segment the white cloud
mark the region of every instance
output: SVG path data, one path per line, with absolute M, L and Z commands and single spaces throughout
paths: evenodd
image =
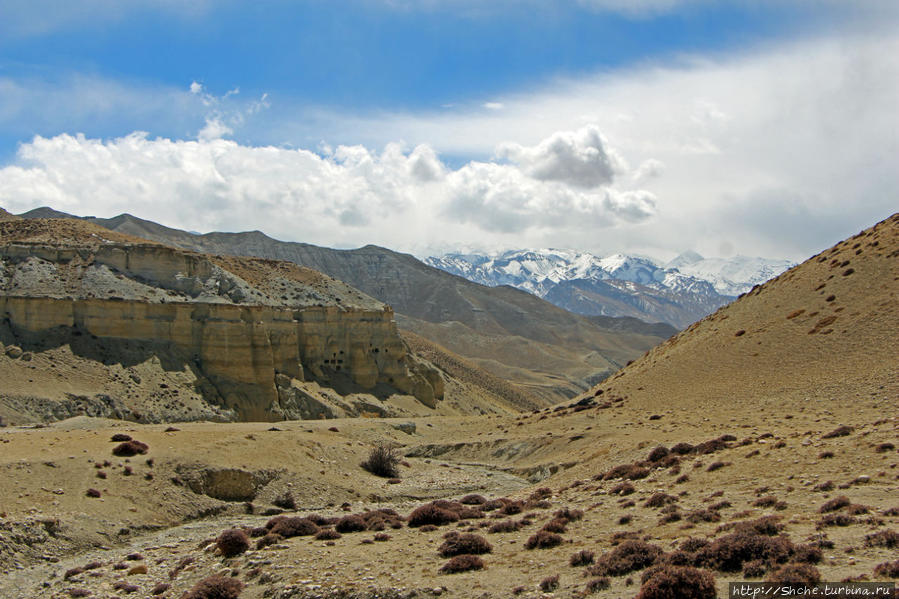
M 500 102 L 487 102 L 483 104 L 483 107 L 489 110 L 500 110 L 504 108 L 504 104 Z
M 599 236 L 589 226 L 536 230 L 519 238 L 513 246 L 573 247 L 598 252 L 639 251 L 665 258 L 690 247 L 713 256 L 723 244 L 731 244 L 736 252 L 799 260 L 895 212 L 899 186 L 895 162 L 899 115 L 895 108 L 899 94 L 899 34 L 874 32 L 864 35 L 847 34 L 776 44 L 714 57 L 681 57 L 677 61 L 547 83 L 541 88 L 500 97 L 505 109 L 488 113 L 478 107 L 448 111 L 372 116 L 319 114 L 314 121 L 320 134 L 335 141 L 351 137 L 366 145 L 398 137 L 412 144 L 427 143 L 443 155 L 490 157 L 498 145 L 513 139 L 521 148 L 521 169 L 551 181 L 602 181 L 599 159 L 591 171 L 589 161 L 576 158 L 584 142 L 563 141 L 558 152 L 537 149 L 559 131 L 582 131 L 586 123 L 598 127 L 610 144 L 636 168 L 628 177 L 613 178 L 617 186 L 640 185 L 657 197 L 655 217 L 634 224 L 609 227 Z M 744 207 L 774 196 L 765 206 L 782 203 L 778 211 L 760 208 L 759 218 L 744 218 Z M 783 235 L 783 223 L 802 234 Z
M 530 176 L 543 181 L 557 181 L 583 188 L 591 188 L 612 183 L 616 174 L 626 169 L 625 163 L 615 152 L 608 149 L 608 144 L 595 125 L 589 125 L 579 130 L 558 132 L 533 147 L 526 147 L 512 143 L 502 144 L 498 151 L 499 155 L 521 165 Z
M 207 119 L 204 127 L 198 132 L 198 139 L 202 141 L 209 141 L 217 139 L 233 134 L 233 130 L 216 117 L 211 119 Z
M 11 164 L 0 170 L 0 205 L 19 211 L 46 203 L 81 214 L 111 215 L 126 211 L 184 228 L 236 230 L 258 228 L 283 238 L 344 247 L 375 243 L 418 253 L 449 247 L 573 247 L 596 252 L 639 251 L 665 259 L 688 247 L 712 256 L 727 245 L 739 253 L 800 259 L 894 212 L 899 185 L 895 167 L 899 88 L 899 36 L 893 33 L 802 40 L 716 57 L 683 57 L 673 62 L 548 82 L 541 87 L 496 97 L 503 110 L 486 110 L 478 101 L 413 113 L 340 113 L 263 97 L 213 96 L 198 83 L 181 89 L 132 87 L 96 78 L 70 77 L 60 83 L 0 79 L 0 122 L 14 132 L 17 123 L 31 123 L 46 136 L 24 144 Z M 52 135 L 59 131 L 79 132 L 100 118 L 114 123 L 112 137 L 141 128 L 170 139 L 136 135 L 104 140 Z M 219 123 L 196 141 L 179 141 L 215 119 Z M 228 128 L 247 145 L 223 139 Z M 319 148 L 319 154 L 286 148 Z M 629 171 L 620 156 L 637 167 Z
M 231 131 L 222 122 L 209 120 L 195 142 L 150 137 L 144 132 L 106 141 L 64 134 L 49 138 L 38 137 L 20 147 L 15 164 L 0 170 L 0 205 L 17 212 L 45 204 L 80 214 L 112 215 L 126 211 L 170 225 L 193 229 L 243 230 L 257 228 L 283 238 L 330 245 L 360 245 L 371 242 L 406 249 L 491 233 L 510 234 L 577 226 L 601 227 L 647 219 L 655 212 L 655 199 L 650 192 L 605 188 L 580 189 L 563 181 L 543 180 L 517 165 L 473 161 L 456 170 L 447 169 L 430 146 L 420 144 L 410 151 L 393 142 L 378 154 L 360 145 L 325 148 L 326 154 L 267 146 L 247 146 L 221 137 Z M 562 132 L 552 139 L 590 139 L 592 134 Z M 519 148 L 520 152 L 534 152 L 547 146 L 546 142 L 533 148 Z

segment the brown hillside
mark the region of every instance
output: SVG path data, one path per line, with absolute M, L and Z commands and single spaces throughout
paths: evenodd
M 899 219 L 898 213 L 802 263 L 685 330 L 593 390 L 626 396 L 633 407 L 653 408 L 672 407 L 700 410 L 725 404 L 753 409 L 797 399 L 849 402 L 873 398 L 890 399 L 895 410 L 899 372 Z

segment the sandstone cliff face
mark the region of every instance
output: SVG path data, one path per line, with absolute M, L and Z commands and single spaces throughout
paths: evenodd
M 398 333 L 392 309 L 343 284 L 313 271 L 266 261 L 233 260 L 186 252 L 155 244 L 102 243 L 63 246 L 19 240 L 0 246 L 0 320 L 18 339 L 65 338 L 60 332 L 75 331 L 101 339 L 133 340 L 167 344 L 179 352 L 208 384 L 202 395 L 245 420 L 271 420 L 334 415 L 311 394 L 298 392 L 293 381 L 315 380 L 325 386 L 335 381 L 356 390 L 389 389 L 412 395 L 431 408 L 443 397 L 443 379 L 435 367 L 411 356 Z

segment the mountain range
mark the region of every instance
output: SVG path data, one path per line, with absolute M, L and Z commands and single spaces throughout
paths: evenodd
M 424 259 L 427 264 L 486 286 L 511 286 L 531 293 L 569 311 L 590 316 L 629 316 L 652 322 L 662 321 L 683 329 L 744 293 L 793 266 L 790 261 L 738 256 L 730 258 L 705 258 L 690 250 L 664 264 L 642 256 L 615 254 L 603 257 L 583 252 L 553 249 L 531 250 L 509 251 L 497 254 L 451 253 Z

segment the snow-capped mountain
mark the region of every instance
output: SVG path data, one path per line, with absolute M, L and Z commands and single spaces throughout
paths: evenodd
M 532 293 L 568 310 L 586 315 L 631 316 L 650 321 L 662 321 L 684 327 L 710 313 L 739 294 L 789 268 L 792 264 L 786 261 L 737 256 L 729 259 L 707 259 L 694 252 L 686 252 L 664 265 L 646 257 L 615 254 L 604 257 L 568 250 L 515 250 L 493 255 L 453 253 L 425 259 L 427 264 L 487 286 L 509 285 Z
M 690 251 L 683 253 L 665 265 L 666 270 L 676 270 L 680 273 L 711 282 L 720 294 L 735 296 L 747 292 L 755 285 L 763 283 L 792 267 L 796 264 L 787 260 L 775 260 L 756 257 L 736 256 L 729 258 L 705 258 L 695 252 Z

